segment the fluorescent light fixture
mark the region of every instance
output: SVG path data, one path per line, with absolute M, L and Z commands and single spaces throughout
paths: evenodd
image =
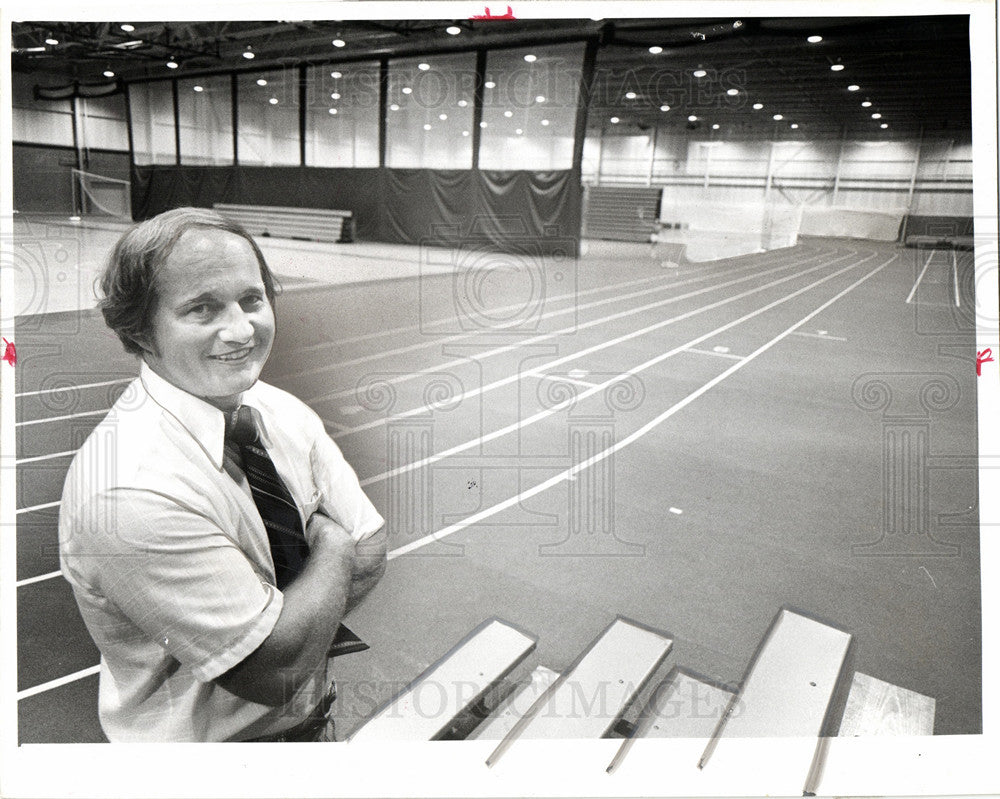
M 128 23 L 123 23 L 120 25 L 120 29 L 125 32 L 133 32 L 135 29 L 133 25 Z
M 735 88 L 731 88 L 727 90 L 727 95 L 730 96 L 736 96 L 739 94 L 739 90 Z
M 268 81 L 263 78 L 259 78 L 261 79 L 257 79 L 256 83 L 257 85 L 262 87 L 267 85 Z
M 193 91 L 197 92 L 199 93 L 204 91 L 204 87 L 200 85 L 197 85 L 193 86 Z
M 463 100 L 459 100 L 457 104 L 458 106 L 463 108 L 468 106 L 468 102 L 466 100 L 462 99 Z
M 784 118 L 782 114 L 776 114 L 772 116 L 775 121 L 780 121 Z
M 166 63 L 167 68 L 172 69 L 176 69 L 179 67 L 179 63 L 172 57 Z
M 277 105 L 279 101 L 278 100 L 277 98 L 273 97 L 268 100 L 269 104 L 273 105 Z
M 830 70 L 837 72 L 841 71 L 845 69 L 844 64 L 836 63 L 831 65 Z
M 636 99 L 637 95 L 634 91 L 630 91 L 625 94 L 625 98 L 629 100 L 633 100 Z
M 485 88 L 492 89 L 496 87 L 496 83 L 495 82 L 491 80 L 487 80 L 484 84 Z
M 815 44 L 823 41 L 823 37 L 820 35 L 812 35 L 807 38 L 807 42 Z
M 109 68 L 104 70 L 102 74 L 103 74 L 104 77 L 111 78 L 115 77 L 115 72 Z
M 660 106 L 661 113 L 662 112 L 667 112 L 669 111 L 671 107 L 669 105 L 665 104 Z
M 655 55 L 659 54 L 663 52 L 663 48 L 660 46 L 652 46 L 648 48 L 648 52 Z
M 331 41 L 334 47 L 341 48 L 346 46 L 346 43 L 343 39 L 337 38 Z
M 855 92 L 860 90 L 860 86 L 856 84 L 852 84 L 847 87 L 847 90 L 851 92 Z
M 419 64 L 418 65 L 418 69 L 422 71 L 426 71 L 430 70 L 430 66 L 427 62 L 423 62 Z
M 398 111 L 400 108 L 399 104 L 394 103 L 390 105 L 390 110 L 394 111 Z
M 535 98 L 535 102 L 538 103 L 543 103 L 547 100 L 546 99 L 544 95 L 537 95 Z
M 764 108 L 763 104 L 758 102 L 759 103 L 754 103 L 752 107 L 755 110 L 760 110 Z
M 719 130 L 721 126 L 717 123 L 716 123 L 712 125 L 712 129 L 715 130 Z
M 689 115 L 687 119 L 688 119 L 689 122 L 694 122 L 698 121 L 698 117 L 695 115 Z
M 861 107 L 867 108 L 872 106 L 872 102 L 868 100 L 866 100 L 861 103 Z
M 614 116 L 610 118 L 610 122 L 613 124 L 618 124 L 620 121 L 619 117 L 615 116 Z
M 463 31 L 460 27 L 453 25 L 446 28 L 446 32 L 451 35 L 458 35 Z M 468 132 L 465 132 L 465 135 L 468 135 Z
M 523 57 L 525 62 L 529 63 L 533 63 L 537 60 L 537 56 L 533 54 L 527 54 Z
M 692 73 L 694 77 L 699 78 L 707 76 L 707 71 L 703 69 L 699 68 Z
M 412 88 L 407 86 L 401 89 L 401 91 L 404 95 L 408 95 L 412 93 Z
M 330 115 L 334 115 L 338 114 L 338 109 L 336 108 L 331 108 L 327 111 Z
M 334 71 L 330 73 L 332 79 L 339 79 L 342 77 L 342 73 L 338 71 Z
M 332 92 L 330 96 L 332 100 L 337 100 L 341 99 L 341 94 L 338 92 Z
M 541 125 L 544 126 L 549 126 L 550 122 L 548 119 L 542 119 L 541 121 Z

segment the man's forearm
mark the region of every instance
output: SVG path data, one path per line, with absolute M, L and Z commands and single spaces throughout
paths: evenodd
M 354 563 L 345 613 L 350 612 L 374 587 L 385 573 L 387 557 L 387 535 L 384 527 L 372 535 L 356 544 Z

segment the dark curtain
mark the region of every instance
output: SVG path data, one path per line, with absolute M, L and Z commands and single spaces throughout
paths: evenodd
M 324 208 L 352 211 L 357 240 L 441 246 L 479 246 L 502 250 L 520 250 L 527 241 L 534 252 L 576 254 L 578 248 L 582 193 L 578 176 L 570 171 L 544 172 L 365 168 L 347 169 L 227 166 L 223 167 L 155 165 L 134 167 L 132 178 L 133 217 L 139 221 L 184 204 L 210 208 L 215 203 Z

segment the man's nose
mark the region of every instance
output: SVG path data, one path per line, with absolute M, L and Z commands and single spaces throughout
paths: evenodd
M 224 340 L 242 343 L 249 341 L 253 337 L 254 329 L 249 314 L 237 304 L 229 309 L 225 317 L 220 334 Z

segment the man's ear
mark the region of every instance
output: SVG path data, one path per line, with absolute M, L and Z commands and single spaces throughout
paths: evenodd
M 140 354 L 144 359 L 147 355 L 151 355 L 155 357 L 159 357 L 159 352 L 149 336 L 145 335 L 137 335 L 132 338 L 133 343 L 137 345 L 141 350 Z

